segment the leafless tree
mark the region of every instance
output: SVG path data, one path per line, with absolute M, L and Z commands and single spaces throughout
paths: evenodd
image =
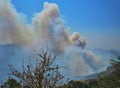
M 11 65 L 9 65 L 11 71 L 11 75 L 12 75 L 20 79 L 20 81 L 22 84 L 22 85 L 27 87 L 28 88 L 60 88 L 58 87 L 60 82 L 62 81 L 64 77 L 60 72 L 59 70 L 60 68 L 56 63 L 55 65 L 55 61 L 58 55 L 55 52 L 48 50 L 41 49 L 39 53 L 37 54 L 39 57 L 40 58 L 34 61 L 36 61 L 35 65 L 33 64 L 28 65 L 25 67 L 24 65 L 22 66 L 23 68 L 22 72 L 17 70 L 18 69 L 16 69 Z

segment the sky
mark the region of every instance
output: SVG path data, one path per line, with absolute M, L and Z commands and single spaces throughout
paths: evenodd
M 70 33 L 74 32 L 72 31 L 77 31 L 86 38 L 87 42 L 87 44 L 86 48 L 95 48 L 112 49 L 110 48 L 120 49 L 120 34 L 119 36 L 120 30 L 120 0 L 29 0 L 29 2 L 26 0 L 11 0 L 11 2 L 16 10 L 21 13 L 25 14 L 27 23 L 29 23 L 30 24 L 35 13 L 41 12 L 43 8 L 43 4 L 44 2 L 55 3 L 59 6 L 60 12 L 61 13 L 65 23 L 65 26 L 69 26 L 71 28 Z
M 6 65 L 10 63 L 20 65 L 20 60 L 23 60 L 18 58 L 22 56 L 28 57 L 28 56 L 33 54 L 33 52 L 32 51 L 40 48 L 48 44 L 49 48 L 53 49 L 53 51 L 56 50 L 60 56 L 64 56 L 58 62 L 63 65 L 63 61 L 65 64 L 70 70 L 73 75 L 91 74 L 96 72 L 105 70 L 106 68 L 109 64 L 109 60 L 108 56 L 110 57 L 120 53 L 115 49 L 120 49 L 120 9 L 119 0 L 63 0 L 28 0 L 30 1 L 24 0 L 0 0 L 0 56 L 0 63 L 2 64 L 0 70 L 2 69 L 5 73 L 6 67 L 3 66 Z M 23 49 L 19 50 L 19 47 Z M 113 53 L 114 54 L 109 54 L 109 53 Z M 8 58 L 5 57 L 7 56 Z

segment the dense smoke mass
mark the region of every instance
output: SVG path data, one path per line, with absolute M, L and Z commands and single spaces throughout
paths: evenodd
M 86 42 L 84 38 L 77 33 L 73 33 L 73 36 L 69 35 L 67 31 L 67 28 L 65 28 L 63 23 L 62 20 L 57 4 L 53 3 L 51 4 L 46 2 L 44 3 L 44 7 L 42 11 L 36 15 L 33 19 L 33 21 L 31 25 L 33 27 L 29 27 L 27 23 L 25 23 L 24 19 L 20 13 L 17 13 L 17 12 L 8 1 L 4 0 L 6 1 L 1 1 L 0 6 L 0 39 L 0 43 L 6 44 L 10 43 L 8 44 L 16 43 L 16 44 L 28 46 L 29 45 L 34 46 L 44 42 L 48 42 L 55 46 L 56 46 L 57 50 L 63 51 L 61 50 L 65 48 L 64 47 L 75 45 L 79 46 L 80 48 L 84 48 L 86 44 Z M 74 43 L 77 42 L 77 44 Z M 4 11 L 3 9 L 4 7 Z
M 95 56 L 91 51 L 85 50 L 84 49 L 87 44 L 87 43 L 84 37 L 79 34 L 81 33 L 75 32 L 71 35 L 69 34 L 68 29 L 70 28 L 65 27 L 64 24 L 63 20 L 60 13 L 58 5 L 54 3 L 50 3 L 46 2 L 44 3 L 43 10 L 35 15 L 33 18 L 32 24 L 30 24 L 30 26 L 26 23 L 25 19 L 22 13 L 18 13 L 8 0 L 0 0 L 0 44 L 15 44 L 23 48 L 25 47 L 32 52 L 33 49 L 38 49 L 44 45 L 47 44 L 48 47 L 52 47 L 54 49 L 59 52 L 60 55 L 64 55 L 66 58 L 66 60 L 60 59 L 60 62 L 65 61 L 66 61 L 65 66 L 66 64 L 73 76 L 74 75 L 84 75 L 91 74 L 102 69 L 107 65 L 104 64 L 104 60 L 102 60 L 99 56 Z M 21 52 L 23 52 L 21 49 L 20 51 L 16 53 L 15 57 L 9 58 L 7 58 L 14 55 L 12 54 L 7 54 L 3 55 L 0 59 L 1 66 L 0 67 L 5 66 L 1 64 L 12 62 L 11 61 L 14 63 L 21 63 L 13 61 L 13 59 L 17 58 L 17 59 L 21 57 L 22 55 L 23 54 L 17 55 Z M 5 53 L 4 50 L 1 50 L 0 52 L 0 56 L 3 51 Z M 0 70 L 2 70 L 4 71 L 1 67 Z M 27 52 L 26 57 L 28 54 Z M 13 47 L 12 45 L 11 48 Z M 26 52 L 28 51 L 23 51 Z M 5 69 L 8 67 L 4 68 Z

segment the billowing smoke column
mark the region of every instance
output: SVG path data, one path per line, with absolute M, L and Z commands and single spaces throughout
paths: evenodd
M 61 54 L 65 55 L 69 59 L 66 59 L 68 68 L 72 71 L 72 73 L 77 75 L 87 73 L 85 74 L 89 74 L 91 73 L 95 70 L 99 68 L 98 64 L 95 64 L 96 62 L 100 64 L 103 61 L 99 61 L 100 59 L 95 57 L 93 54 L 87 54 L 90 52 L 83 52 L 82 49 L 86 46 L 86 42 L 83 36 L 79 35 L 79 33 L 77 32 L 73 33 L 72 36 L 69 34 L 68 30 L 69 29 L 64 27 L 63 21 L 60 14 L 57 4 L 53 3 L 49 3 L 45 2 L 44 5 L 44 9 L 34 17 L 32 22 L 31 26 L 27 26 L 29 25 L 25 22 L 24 15 L 21 13 L 17 13 L 17 12 L 12 6 L 8 0 L 0 0 L 0 44 L 13 44 L 13 43 L 17 44 L 22 47 L 25 46 L 26 46 L 29 48 L 37 49 L 40 45 L 45 44 L 47 44 L 51 46 L 57 50 Z M 61 61 L 63 61 L 62 58 Z
M 72 37 L 68 34 L 67 30 L 64 26 L 64 25 L 60 16 L 60 13 L 57 4 L 50 4 L 46 2 L 45 4 L 44 2 L 44 7 L 43 11 L 37 14 L 35 18 L 34 16 L 33 23 L 33 29 L 28 26 L 25 22 L 22 21 L 25 21 L 20 19 L 23 19 L 20 13 L 19 15 L 13 8 L 8 1 L 4 0 L 6 1 L 1 1 L 0 6 L 0 43 L 8 44 L 9 43 L 15 43 L 21 45 L 30 45 L 30 44 L 34 46 L 34 44 L 40 45 L 38 44 L 45 42 L 46 42 L 50 43 L 58 49 L 56 50 L 63 51 L 64 47 L 72 45 L 76 45 L 82 48 L 84 48 L 86 44 L 86 43 L 85 39 L 80 36 L 79 33 L 74 33 Z
M 29 37 L 33 34 L 32 33 L 28 27 L 22 19 L 21 21 L 22 15 L 23 14 L 18 14 L 14 8 L 13 10 L 13 8 L 9 2 L 7 1 L 9 0 L 0 0 L 0 43 L 3 44 L 14 43 L 22 45 L 25 44 L 30 43 L 31 37 Z
M 73 33 L 73 34 L 71 38 L 72 40 L 72 44 L 76 46 L 83 48 L 82 49 L 86 46 L 86 42 L 84 38 L 85 37 L 80 36 L 78 32 L 77 32 Z

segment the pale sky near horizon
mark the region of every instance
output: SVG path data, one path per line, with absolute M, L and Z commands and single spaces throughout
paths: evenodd
M 14 5 L 14 6 L 18 13 L 19 12 L 25 14 L 27 22 L 28 23 L 30 24 L 32 22 L 32 18 L 34 13 L 42 11 L 44 2 L 55 3 L 57 4 L 60 10 L 61 15 L 65 21 L 65 25 L 69 26 L 71 29 L 71 33 L 75 31 L 77 31 L 82 35 L 84 36 L 87 41 L 87 48 L 93 48 L 114 49 L 120 49 L 120 0 L 28 0 L 11 0 L 12 5 Z

